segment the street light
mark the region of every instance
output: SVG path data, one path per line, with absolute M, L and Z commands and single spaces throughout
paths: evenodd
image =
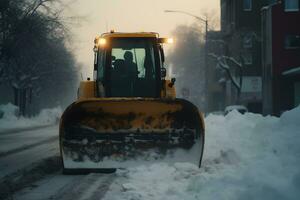
M 200 21 L 205 23 L 205 42 L 207 42 L 207 38 L 208 26 L 208 22 L 207 18 L 205 19 L 204 19 L 200 17 L 189 13 L 184 11 L 176 10 L 166 10 L 163 12 L 170 13 L 180 13 L 185 14 L 189 16 L 193 17 Z
M 176 10 L 166 10 L 163 12 L 167 12 L 171 13 L 169 12 L 178 13 L 182 13 L 193 17 L 197 19 L 206 23 L 207 23 L 207 19 L 204 19 L 200 17 L 189 13 L 184 11 Z
M 207 32 L 208 34 L 208 21 L 207 16 L 204 20 L 203 18 L 192 14 L 184 11 L 178 10 L 166 10 L 163 12 L 170 13 L 179 13 L 187 15 L 193 17 L 199 21 L 202 21 L 200 22 L 205 23 L 205 54 L 204 58 L 205 74 L 205 86 L 206 94 L 205 96 L 207 97 L 208 93 L 207 91 L 208 89 L 207 79 L 208 79 L 207 75 L 208 73 L 207 64 L 208 50 L 207 45 L 208 37 Z M 207 98 L 206 97 L 206 102 L 208 100 Z M 206 103 L 207 105 L 207 102 Z

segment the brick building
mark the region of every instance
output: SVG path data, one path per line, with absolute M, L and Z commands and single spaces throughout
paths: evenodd
M 262 49 L 263 83 L 263 114 L 274 114 L 278 115 L 285 110 L 291 109 L 300 104 L 300 24 L 300 13 L 299 9 L 300 5 L 300 0 L 287 0 L 283 1 L 280 1 L 262 9 Z

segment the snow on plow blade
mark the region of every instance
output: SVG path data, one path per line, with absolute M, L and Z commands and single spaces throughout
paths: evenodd
M 152 163 L 156 161 L 175 162 L 192 162 L 200 166 L 203 152 L 204 138 L 204 129 L 203 118 L 194 105 L 189 102 L 182 99 L 167 100 L 159 99 L 123 98 L 106 98 L 104 99 L 97 99 L 75 102 L 67 108 L 62 117 L 60 127 L 60 147 L 65 173 L 83 173 L 101 171 L 118 168 L 124 168 L 136 165 L 142 163 Z

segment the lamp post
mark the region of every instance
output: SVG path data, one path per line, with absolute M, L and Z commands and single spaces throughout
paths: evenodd
M 199 21 L 203 23 L 205 23 L 205 54 L 204 58 L 205 74 L 205 97 L 206 103 L 204 104 L 208 105 L 207 101 L 208 91 L 208 76 L 207 78 L 208 71 L 207 67 L 208 61 L 207 63 L 208 51 L 207 45 L 208 37 L 208 22 L 207 18 L 203 19 L 203 18 L 192 14 L 184 11 L 178 10 L 166 10 L 163 12 L 170 13 L 179 13 L 187 15 L 193 17 Z

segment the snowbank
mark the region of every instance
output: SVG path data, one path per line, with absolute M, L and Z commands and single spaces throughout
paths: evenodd
M 299 121 L 300 117 L 300 107 L 284 113 L 281 118 L 271 117 L 272 116 L 264 117 L 257 114 L 247 113 L 242 115 L 236 111 L 231 112 L 226 116 L 210 115 L 205 119 L 206 123 L 206 143 L 203 163 L 200 170 L 194 165 L 187 163 L 176 163 L 172 165 L 164 163 L 136 167 L 125 170 L 120 170 L 117 172 L 118 180 L 111 185 L 104 199 L 127 199 L 164 200 L 170 199 L 174 200 L 189 199 L 220 199 L 237 200 L 244 199 L 248 200 L 253 199 L 265 200 L 288 199 L 294 200 L 299 199 L 300 193 L 300 125 Z
M 49 109 L 44 109 L 36 116 L 31 118 L 19 117 L 17 116 L 18 112 L 18 107 L 10 103 L 5 105 L 0 105 L 0 132 L 1 132 L 13 129 L 19 129 L 33 127 L 39 126 L 50 125 L 57 123 L 62 113 L 62 109 L 60 107 Z

